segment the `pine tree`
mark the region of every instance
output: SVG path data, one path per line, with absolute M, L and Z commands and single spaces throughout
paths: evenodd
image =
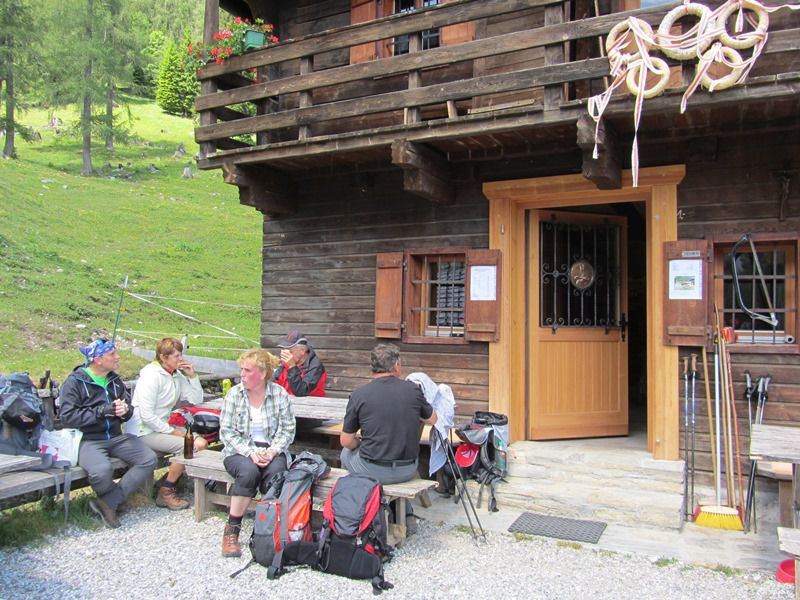
M 186 34 L 180 48 L 172 41 L 168 42 L 160 68 L 156 93 L 156 100 L 159 106 L 167 113 L 183 116 L 190 116 L 193 112 L 194 100 L 199 91 L 199 85 L 194 76 L 184 65 L 184 53 L 182 49 L 188 46 L 189 38 Z

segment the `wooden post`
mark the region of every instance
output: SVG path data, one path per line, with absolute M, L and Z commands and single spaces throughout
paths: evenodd
M 305 75 L 310 74 L 313 70 L 313 56 L 308 56 L 300 58 L 300 75 Z M 312 91 L 305 91 L 300 92 L 299 105 L 300 108 L 304 108 L 312 105 Z M 300 125 L 298 135 L 299 140 L 306 140 L 311 134 L 310 126 L 306 125 Z
M 546 86 L 544 92 L 544 107 L 545 111 L 558 108 L 563 99 L 563 84 L 559 84 L 552 86 Z M 560 24 L 564 21 L 563 8 L 563 4 L 550 5 L 545 8 L 544 23 L 544 27 Z M 564 63 L 564 47 L 562 43 L 545 47 L 545 66 Z
M 212 45 L 214 41 L 213 36 L 218 32 L 219 26 L 219 0 L 205 0 L 205 7 L 204 28 L 203 39 L 204 43 L 208 46 Z M 206 126 L 215 124 L 217 120 L 212 110 L 205 110 L 200 112 L 200 126 Z M 211 80 L 203 80 L 201 83 L 201 95 L 208 95 L 217 92 L 217 85 L 215 81 Z M 200 145 L 200 155 L 204 158 L 216 153 L 216 146 L 214 142 L 202 142 Z
M 411 124 L 420 122 L 420 111 L 419 107 L 406 107 L 404 110 L 404 124 Z M 409 53 L 420 52 L 422 45 L 422 36 L 421 31 L 413 34 L 409 34 Z M 411 70 L 408 74 L 408 89 L 415 89 L 421 87 L 421 74 L 420 70 Z

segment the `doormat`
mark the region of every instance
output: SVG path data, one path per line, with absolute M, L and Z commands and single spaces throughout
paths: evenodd
M 582 542 L 597 543 L 608 524 L 602 522 L 556 517 L 534 513 L 524 512 L 509 526 L 508 531 Z

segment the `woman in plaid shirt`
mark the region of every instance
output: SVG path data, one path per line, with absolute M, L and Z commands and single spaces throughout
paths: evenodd
M 231 491 L 231 500 L 228 521 L 224 529 L 222 553 L 225 557 L 241 557 L 241 547 L 238 539 L 243 515 L 257 491 L 265 492 L 271 477 L 287 469 L 288 448 L 295 438 L 295 419 L 288 394 L 283 388 L 270 380 L 280 360 L 262 348 L 244 352 L 238 359 L 240 369 L 241 383 L 231 388 L 223 402 L 220 418 L 220 438 L 223 443 L 223 463 L 227 471 L 235 479 Z

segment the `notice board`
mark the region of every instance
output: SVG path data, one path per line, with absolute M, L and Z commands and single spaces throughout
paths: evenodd
M 705 346 L 710 337 L 708 313 L 709 299 L 712 288 L 710 244 L 705 240 L 680 240 L 664 243 L 664 272 L 666 280 L 664 295 L 664 344 L 674 346 Z

